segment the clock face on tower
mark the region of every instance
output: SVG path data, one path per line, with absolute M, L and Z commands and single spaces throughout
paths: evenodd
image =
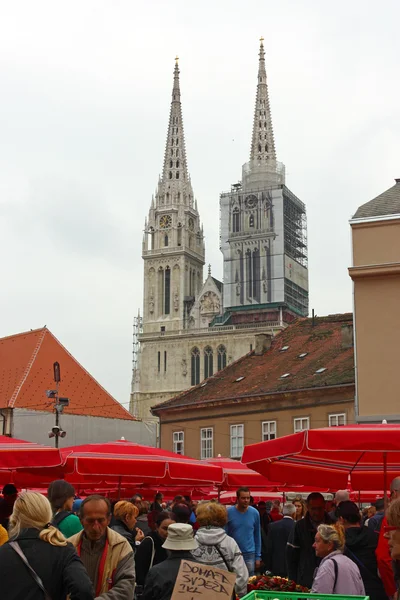
M 255 208 L 256 204 L 257 206 L 258 201 L 257 197 L 255 195 L 251 195 L 247 197 L 245 201 L 246 205 L 246 207 L 250 209 Z
M 169 228 L 170 227 L 172 223 L 172 219 L 171 215 L 162 215 L 160 219 L 160 227 L 163 229 Z

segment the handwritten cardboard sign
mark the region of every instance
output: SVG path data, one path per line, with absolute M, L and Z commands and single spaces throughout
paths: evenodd
M 237 574 L 205 564 L 192 562 L 188 560 L 182 559 L 171 599 L 172 600 L 231 600 Z

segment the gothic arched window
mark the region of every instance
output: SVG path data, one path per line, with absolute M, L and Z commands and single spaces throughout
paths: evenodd
M 252 213 L 249 218 L 249 227 L 252 228 L 254 227 L 254 216 Z
M 173 166 L 173 162 L 174 161 L 170 160 L 170 168 L 174 167 Z
M 166 267 L 165 271 L 164 280 L 164 313 L 165 315 L 170 314 L 170 290 L 171 276 L 171 272 L 169 267 Z
M 232 214 L 233 219 L 233 223 L 232 226 L 233 232 L 239 232 L 240 230 L 240 215 L 238 207 L 233 210 L 233 216 Z
M 218 358 L 218 372 L 226 367 L 226 355 L 227 353 L 226 348 L 224 345 L 220 345 L 217 350 Z
M 177 160 L 176 163 L 176 168 L 179 168 L 179 160 Z
M 200 352 L 198 348 L 194 347 L 191 352 L 191 386 L 196 385 L 200 383 Z
M 172 173 L 170 170 L 169 175 L 169 179 L 172 179 Z
M 258 149 L 259 152 L 261 152 L 261 144 L 259 144 Z
M 207 346 L 204 350 L 204 378 L 206 379 L 212 376 L 213 374 L 213 351 L 211 347 Z
M 169 241 L 167 233 L 164 237 L 164 245 L 166 248 L 169 244 Z

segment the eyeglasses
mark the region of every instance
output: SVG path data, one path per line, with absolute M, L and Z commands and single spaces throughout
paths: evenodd
M 384 533 L 387 533 L 393 531 L 400 530 L 400 527 L 394 526 L 385 525 L 383 529 L 384 529 Z

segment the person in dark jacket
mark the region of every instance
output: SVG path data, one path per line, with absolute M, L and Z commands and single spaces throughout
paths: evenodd
M 48 594 L 53 600 L 65 600 L 69 593 L 71 600 L 93 600 L 94 593 L 90 579 L 84 567 L 73 546 L 67 542 L 61 532 L 55 527 L 50 524 L 52 513 L 50 503 L 43 495 L 33 492 L 23 492 L 16 500 L 10 520 L 10 542 L 17 542 L 29 563 L 33 569 L 41 579 Z M 0 547 L 0 595 L 2 600 L 43 600 L 45 595 L 20 557 L 9 542 Z
M 75 496 L 75 489 L 71 484 L 64 480 L 55 480 L 50 483 L 47 496 L 53 511 L 53 515 L 52 524 L 59 529 L 66 538 L 69 538 L 82 530 L 82 526 L 79 517 L 72 512 Z
M 13 507 L 18 495 L 18 491 L 14 484 L 9 483 L 4 486 L 2 492 L 3 498 L 0 498 L 0 524 L 6 529 L 8 528 L 9 518 L 13 511 Z
M 296 507 L 291 503 L 286 503 L 283 508 L 283 518 L 269 525 L 265 562 L 265 568 L 276 576 L 287 577 L 288 572 L 286 558 L 286 548 L 289 537 L 295 526 L 294 518 L 296 513 Z
M 312 492 L 307 499 L 307 514 L 302 520 L 297 521 L 291 533 L 287 544 L 286 557 L 288 569 L 288 575 L 290 579 L 294 580 L 297 584 L 311 588 L 315 569 L 319 566 L 321 559 L 316 556 L 313 546 L 318 526 L 322 524 L 331 524 L 332 521 L 325 509 L 325 500 L 321 493 L 317 492 Z
M 193 562 L 197 562 L 190 551 L 195 549 L 199 546 L 193 535 L 193 530 L 192 526 L 188 524 L 175 523 L 169 525 L 167 538 L 162 547 L 170 551 L 167 559 L 150 569 L 146 579 L 142 600 L 170 600 L 176 580 L 182 559 L 186 559 Z
M 162 508 L 163 494 L 160 492 L 159 492 L 155 494 L 154 501 L 151 505 L 150 507 L 150 511 L 153 511 L 162 512 Z
M 166 560 L 167 556 L 167 550 L 163 548 L 163 544 L 167 538 L 168 528 L 170 524 L 176 523 L 171 512 L 165 512 L 157 513 L 155 520 L 156 530 L 145 537 L 137 549 L 135 557 L 137 584 L 143 586 L 147 575 L 150 569 L 154 566 Z
M 370 597 L 370 600 L 387 600 L 387 598 L 382 581 L 378 575 L 378 570 L 375 552 L 378 544 L 378 535 L 372 530 L 367 527 L 361 525 L 361 514 L 356 504 L 351 501 L 344 501 L 339 505 L 338 510 L 339 523 L 345 528 L 345 546 L 344 555 L 354 561 L 357 565 L 364 583 L 366 595 Z
M 135 528 L 139 511 L 137 506 L 128 501 L 120 501 L 115 504 L 113 513 L 114 517 L 114 523 L 109 527 L 127 539 L 131 545 L 134 552 L 136 549 L 136 542 L 140 543 L 143 540 L 144 536 L 143 532 L 139 529 Z

